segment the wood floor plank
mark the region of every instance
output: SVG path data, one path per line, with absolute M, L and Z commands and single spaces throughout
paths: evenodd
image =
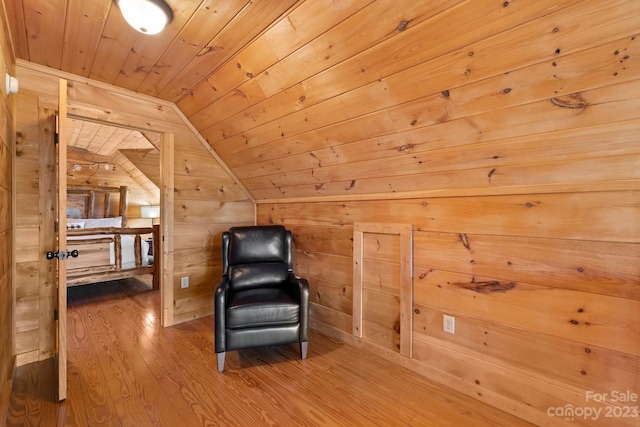
M 530 426 L 526 422 L 419 376 L 374 355 L 312 331 L 308 359 L 301 360 L 297 344 L 228 352 L 224 374 L 218 374 L 214 349 L 212 316 L 165 328 L 160 327 L 160 293 L 151 289 L 151 281 L 135 279 L 76 287 L 69 291 L 68 324 L 68 399 L 61 403 L 54 402 L 52 359 L 20 367 L 16 372 L 6 426 L 89 426 L 98 425 L 121 426 L 260 426 L 264 425 L 347 426 Z

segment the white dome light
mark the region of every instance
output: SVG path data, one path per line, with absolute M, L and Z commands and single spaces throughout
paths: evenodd
M 173 14 L 168 5 L 162 0 L 119 0 L 118 5 L 124 18 L 133 28 L 142 33 L 147 34 L 156 34 L 162 31 L 167 24 L 172 20 Z

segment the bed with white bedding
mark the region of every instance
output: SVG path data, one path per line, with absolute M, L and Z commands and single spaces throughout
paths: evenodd
M 158 288 L 157 266 L 153 257 L 148 254 L 157 252 L 149 250 L 148 236 L 152 236 L 151 242 L 158 242 L 159 226 L 135 228 L 121 226 L 127 221 L 121 216 L 109 218 L 67 218 L 67 248 L 69 252 L 77 250 L 79 256 L 67 258 L 67 286 L 75 286 L 120 279 L 143 274 L 154 274 L 153 287 Z

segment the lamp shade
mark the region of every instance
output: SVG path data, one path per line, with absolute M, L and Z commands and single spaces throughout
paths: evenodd
M 118 5 L 124 18 L 133 28 L 142 33 L 147 34 L 156 34 L 163 30 L 166 25 L 172 20 L 173 14 L 169 6 L 162 0 L 118 0 Z
M 160 206 L 156 205 L 151 205 L 147 206 L 142 206 L 140 207 L 141 211 L 141 218 L 150 218 L 154 219 L 160 217 Z

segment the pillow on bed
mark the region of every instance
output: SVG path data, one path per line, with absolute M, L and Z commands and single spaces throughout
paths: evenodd
M 82 219 L 82 214 L 79 208 L 73 207 L 67 207 L 66 210 L 66 214 L 67 218 L 78 219 Z
M 109 218 L 87 219 L 86 218 L 84 228 L 100 228 L 115 227 L 120 228 L 122 225 L 122 216 L 117 216 L 119 217 Z

